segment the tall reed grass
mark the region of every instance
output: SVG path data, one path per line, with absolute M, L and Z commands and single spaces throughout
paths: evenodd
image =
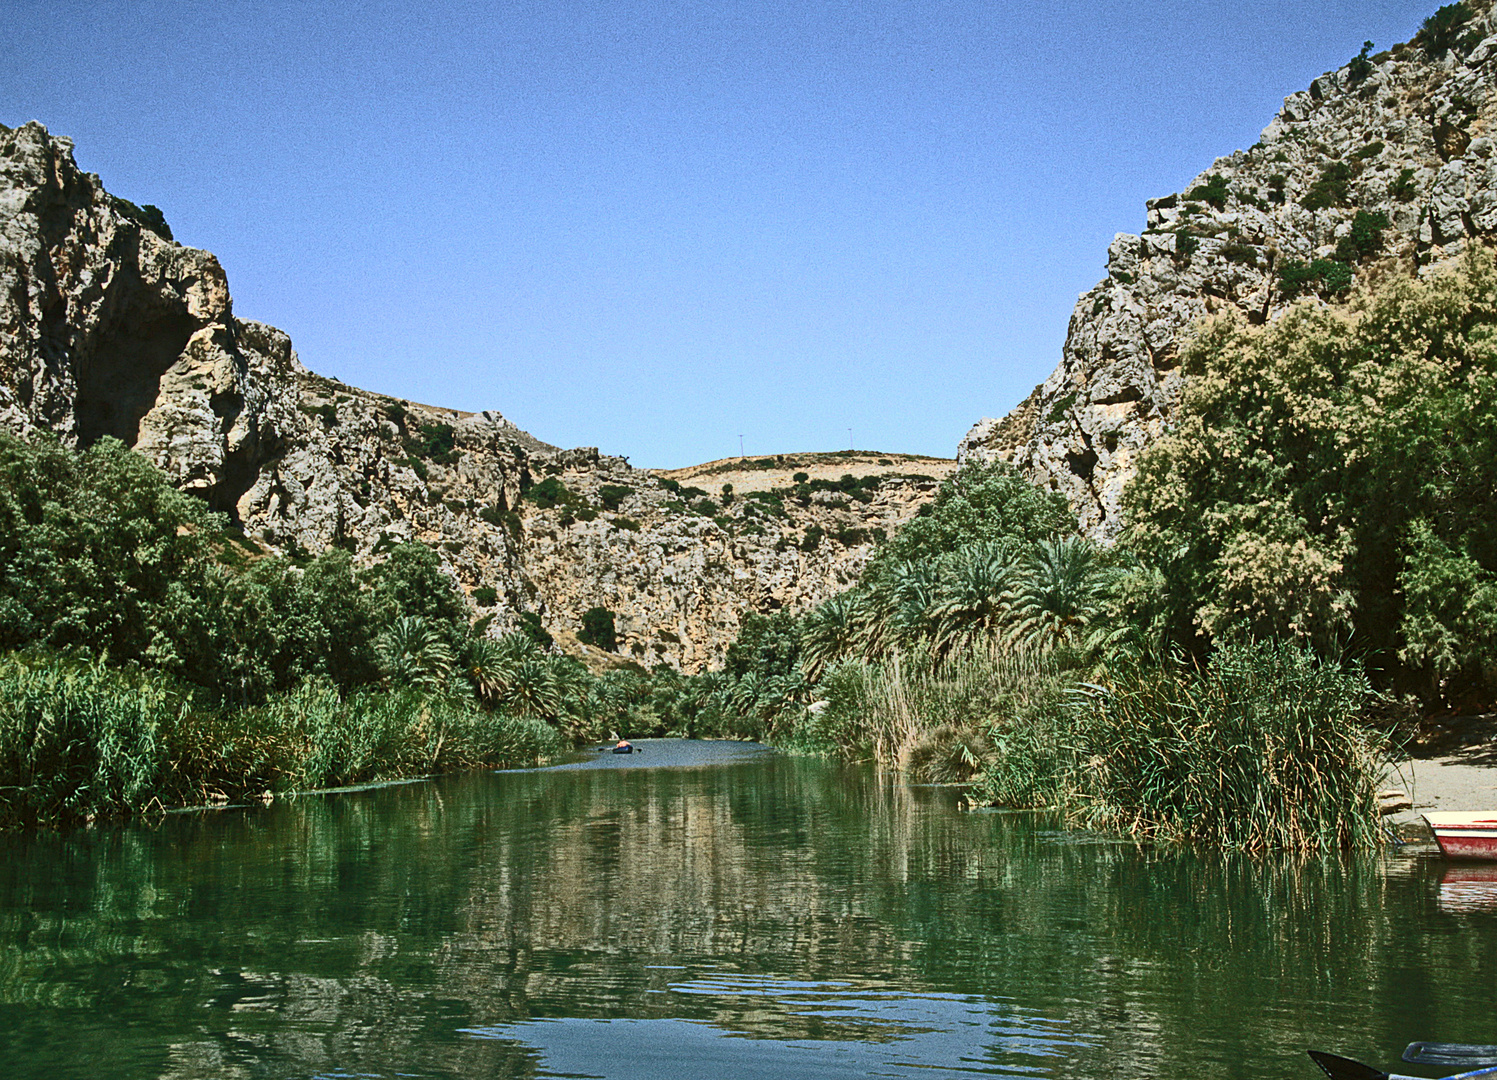
M 1316 850 L 1373 846 L 1381 840 L 1375 787 L 1390 752 L 1386 739 L 1359 721 L 1371 700 L 1371 688 L 1361 673 L 1345 671 L 1294 645 L 1265 643 L 1221 647 L 1203 672 L 1169 664 L 1138 668 L 1117 678 L 1111 688 L 1095 690 L 1072 711 L 1063 781 L 1063 806 L 1073 823 L 1143 837 L 1206 842 L 1240 850 Z
M 256 708 L 236 710 L 206 705 L 162 673 L 106 667 L 100 659 L 31 653 L 0 656 L 0 827 L 64 825 L 141 813 L 156 807 L 250 798 L 266 792 L 301 790 L 436 773 L 465 767 L 531 764 L 560 751 L 562 738 L 545 722 L 482 710 L 468 700 L 409 689 L 390 692 L 367 690 L 342 698 L 330 684 L 307 683 Z
M 1372 699 L 1368 680 L 1291 645 L 1266 643 L 1221 647 L 1203 670 L 1174 660 L 1113 669 L 1108 687 L 1084 685 L 1080 658 L 1060 652 L 1022 653 L 995 644 L 979 645 L 935 667 L 896 657 L 882 664 L 846 662 L 831 669 L 818 687 L 819 703 L 798 723 L 789 742 L 803 749 L 877 761 L 929 781 L 975 780 L 981 797 L 994 805 L 1061 810 L 1072 825 L 1142 838 L 1207 843 L 1238 850 L 1318 850 L 1375 846 L 1381 839 L 1375 789 L 1390 750 L 1385 739 L 1361 721 Z

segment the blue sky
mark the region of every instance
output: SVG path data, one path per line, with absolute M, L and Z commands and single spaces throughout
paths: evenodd
M 1133 3 L 800 2 L 346 3 L 8 0 L 0 52 L 0 123 L 36 120 L 76 141 L 76 159 L 119 196 L 162 207 L 179 241 L 216 252 L 228 272 L 237 314 L 281 326 L 311 369 L 388 395 L 465 409 L 495 408 L 540 438 L 564 446 L 595 445 L 646 467 L 677 467 L 746 451 L 750 454 L 841 448 L 859 447 L 949 456 L 973 421 L 1008 411 L 1056 365 L 1075 298 L 1101 278 L 1111 236 L 1143 228 L 1144 199 L 1178 190 L 1215 158 L 1252 144 L 1286 96 L 1353 56 L 1366 38 L 1383 48 L 1410 37 L 1438 0 L 1189 0 Z

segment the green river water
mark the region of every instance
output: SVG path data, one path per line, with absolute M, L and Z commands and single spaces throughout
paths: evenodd
M 1304 1048 L 1324 1048 L 1389 1066 L 1411 1039 L 1497 1043 L 1497 880 L 1422 854 L 1304 862 L 1146 849 L 1062 833 L 1032 815 L 958 812 L 953 794 L 864 769 L 780 756 L 742 745 L 649 742 L 637 757 L 595 756 L 571 768 L 474 775 L 169 819 L 160 825 L 0 840 L 0 1076 L 63 1078 L 541 1077 L 674 1078 L 804 1077 L 1315 1078 Z

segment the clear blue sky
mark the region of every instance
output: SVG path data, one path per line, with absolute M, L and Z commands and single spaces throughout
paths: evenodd
M 1192 0 L 1119 3 L 775 0 L 761 3 L 583 2 L 110 3 L 97 0 L 7 0 L 0 39 L 0 123 L 36 120 L 76 141 L 76 159 L 119 196 L 162 207 L 179 241 L 216 252 L 228 272 L 237 314 L 285 328 L 309 368 L 379 392 L 464 409 L 496 408 L 538 437 L 564 446 L 595 445 L 644 466 L 671 467 L 748 453 L 845 448 L 873 448 L 949 456 L 970 423 L 1008 410 L 1055 366 L 1076 296 L 1099 280 L 1113 233 L 1143 228 L 1144 199 L 1178 190 L 1216 157 L 1252 144 L 1286 96 L 1353 56 L 1366 38 L 1383 48 L 1410 37 L 1439 0 Z

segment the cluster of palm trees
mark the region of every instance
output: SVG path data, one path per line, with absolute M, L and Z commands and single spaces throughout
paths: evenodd
M 906 656 L 925 655 L 935 664 L 980 642 L 996 640 L 1028 651 L 1044 652 L 1059 646 L 1085 647 L 1096 644 L 1105 630 L 1108 602 L 1120 573 L 1096 544 L 1082 537 L 1064 537 L 1027 544 L 1015 538 L 975 542 L 933 560 L 897 562 L 808 612 L 803 621 L 801 664 L 806 676 L 814 682 L 839 659 L 874 661 L 897 652 Z
M 375 642 L 381 672 L 390 685 L 409 686 L 434 693 L 465 689 L 486 706 L 513 715 L 556 722 L 568 715 L 583 715 L 592 680 L 579 662 L 543 649 L 528 633 L 516 631 L 495 639 L 484 635 L 482 626 L 476 624 L 454 642 L 439 627 L 416 615 L 397 618 Z

